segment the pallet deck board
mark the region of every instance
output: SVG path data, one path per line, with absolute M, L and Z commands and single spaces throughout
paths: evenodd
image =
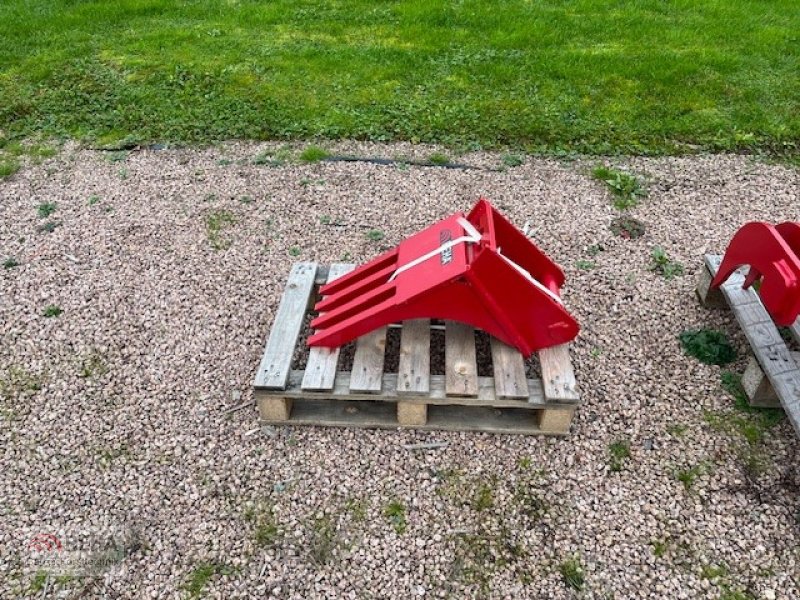
M 769 383 L 780 401 L 796 432 L 800 436 L 800 371 L 771 317 L 761 301 L 755 288 L 741 289 L 745 277 L 738 271 L 733 275 L 720 287 L 722 295 L 726 300 L 745 335 L 753 353 Z M 769 392 L 754 378 L 751 368 L 746 389 L 751 394 L 759 394 L 769 400 Z M 705 266 L 711 277 L 715 276 L 722 258 L 717 255 L 705 255 Z
M 329 390 L 333 388 L 340 348 L 314 347 L 310 349 L 302 385 L 303 389 L 318 391 Z M 333 263 L 327 273 L 326 284 L 331 282 L 354 269 L 355 265 L 346 263 Z
M 316 263 L 296 263 L 292 268 L 275 318 L 255 380 L 255 386 L 271 389 L 282 389 L 287 382 L 294 350 L 301 330 L 305 312 L 314 287 L 317 268 Z
M 501 398 L 528 398 L 529 394 L 526 376 L 524 359 L 518 351 L 492 336 L 490 341 L 494 373 L 494 378 L 497 396 Z
M 454 396 L 477 396 L 478 390 L 478 380 L 476 350 L 474 329 L 466 324 L 453 321 L 446 321 L 445 328 L 445 368 L 447 376 L 447 394 Z
M 576 385 L 576 380 L 569 354 L 568 343 L 540 350 L 538 354 L 540 363 L 545 396 L 549 399 L 567 402 L 579 402 L 579 396 Z
M 388 327 L 382 327 L 361 337 L 357 340 L 350 382 L 350 389 L 354 392 L 363 392 L 380 393 L 382 381 L 380 376 L 383 372 Z
M 425 394 L 429 392 L 430 388 L 430 320 L 426 319 L 409 320 L 402 325 L 398 374 L 398 393 L 405 394 Z
M 350 265 L 335 264 L 329 267 L 304 262 L 293 267 L 254 384 L 254 393 L 261 417 L 266 422 L 287 424 L 430 429 L 505 433 L 563 435 L 568 433 L 578 399 L 567 345 L 538 353 L 543 373 L 550 378 L 549 383 L 537 378 L 527 378 L 524 358 L 516 350 L 491 337 L 489 352 L 480 356 L 480 368 L 494 376 L 479 376 L 475 328 L 466 324 L 448 321 L 433 323 L 427 318 L 389 325 L 401 328 L 397 372 L 384 372 L 388 328 L 384 327 L 358 339 L 351 369 L 342 366 L 339 350 L 297 348 L 299 331 L 312 309 L 308 304 L 318 298 L 317 287 L 347 271 Z M 443 374 L 431 374 L 432 357 L 440 351 L 444 351 L 445 369 Z M 432 348 L 432 329 L 444 330 L 444 347 Z M 306 352 L 305 369 L 290 369 L 294 357 L 301 361 Z

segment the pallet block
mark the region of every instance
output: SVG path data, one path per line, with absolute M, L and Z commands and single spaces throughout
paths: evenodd
M 315 301 L 319 286 L 352 270 L 353 264 L 333 264 L 328 268 L 312 263 L 297 263 L 292 268 L 254 382 L 255 395 L 262 419 L 271 423 L 388 428 L 403 427 L 440 430 L 465 430 L 507 433 L 564 435 L 568 432 L 579 398 L 567 344 L 538 352 L 543 379 L 526 378 L 525 360 L 519 352 L 496 339 L 491 339 L 492 378 L 479 376 L 474 328 L 460 323 L 447 321 L 440 325 L 423 318 L 394 325 L 401 328 L 399 366 L 396 373 L 386 373 L 384 367 L 388 328 L 381 328 L 357 339 L 351 371 L 339 370 L 340 349 L 297 347 L 302 326 Z M 445 375 L 430 374 L 432 328 L 443 328 L 445 336 Z M 296 352 L 308 353 L 304 370 L 290 369 Z

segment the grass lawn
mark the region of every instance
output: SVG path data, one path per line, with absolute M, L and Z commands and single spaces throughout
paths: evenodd
M 795 156 L 800 152 L 800 3 L 795 0 L 528 0 L 398 1 L 134 0 L 3 0 L 0 4 L 0 146 L 22 138 L 66 136 L 109 145 L 153 141 L 191 142 L 238 138 L 264 139 L 310 137 L 441 142 L 461 148 L 511 146 L 534 152 L 649 153 L 750 149 Z

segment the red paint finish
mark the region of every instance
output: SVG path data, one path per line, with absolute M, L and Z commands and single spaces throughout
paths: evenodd
M 560 302 L 559 296 L 564 277 L 562 270 L 485 200 L 481 199 L 467 216 L 457 213 L 406 239 L 396 248 L 321 288 L 322 298 L 314 308 L 321 314 L 311 324 L 317 331 L 307 340 L 310 346 L 337 347 L 387 324 L 415 318 L 433 318 L 460 321 L 484 330 L 517 349 L 526 357 L 536 350 L 570 341 L 577 336 L 580 327 Z M 478 238 L 442 248 L 446 244 L 472 234 L 464 219 L 478 232 Z M 403 267 L 433 251 L 433 256 L 392 276 Z M 526 272 L 542 286 L 535 284 L 521 270 Z

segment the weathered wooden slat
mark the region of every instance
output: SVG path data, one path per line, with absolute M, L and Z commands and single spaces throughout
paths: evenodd
M 473 397 L 478 395 L 478 381 L 476 351 L 474 329 L 467 325 L 453 321 L 447 321 L 445 327 L 445 357 L 446 391 L 447 395 Z
M 302 385 L 303 389 L 318 391 L 333 389 L 340 348 L 312 347 L 309 351 L 305 373 Z M 354 269 L 355 264 L 334 263 L 329 267 L 327 282 L 331 282 Z
M 529 394 L 527 383 L 524 360 L 520 352 L 496 338 L 492 337 L 490 342 L 496 391 L 498 398 L 528 398 Z
M 568 344 L 563 344 L 538 351 L 541 368 L 542 378 L 544 389 L 544 395 L 547 402 L 579 402 L 579 397 L 576 386 L 576 381 L 570 357 Z
M 446 377 L 442 375 L 430 375 L 430 390 L 427 394 L 415 396 L 398 394 L 397 388 L 398 380 L 396 373 L 383 373 L 382 390 L 380 396 L 367 392 L 352 392 L 350 382 L 351 374 L 342 370 L 337 373 L 333 390 L 326 392 L 310 392 L 302 389 L 301 384 L 303 376 L 303 370 L 293 370 L 290 375 L 287 388 L 279 392 L 271 392 L 281 397 L 293 399 L 316 397 L 330 399 L 330 401 L 349 400 L 366 400 L 391 402 L 402 401 L 406 403 L 421 403 L 434 405 L 445 404 L 455 404 L 467 406 L 484 406 L 504 408 L 534 409 L 553 406 L 557 407 L 574 408 L 574 403 L 546 403 L 542 390 L 543 388 L 541 380 L 533 378 L 526 380 L 530 394 L 527 399 L 507 398 L 497 398 L 494 377 L 478 377 L 478 391 L 476 397 L 449 396 L 446 392 Z
M 286 386 L 294 350 L 300 331 L 305 313 L 314 284 L 317 267 L 316 263 L 295 263 L 290 272 L 286 285 L 254 382 L 254 388 L 273 389 L 281 389 Z
M 546 429 L 540 428 L 538 411 L 511 408 L 503 409 L 455 405 L 429 405 L 427 409 L 427 421 L 423 424 L 409 425 L 421 430 L 475 431 L 504 434 L 525 434 L 564 435 L 567 431 L 563 424 L 563 419 L 555 424 L 561 428 Z M 318 425 L 342 427 L 393 428 L 400 426 L 393 403 L 357 401 L 332 402 L 321 399 L 304 399 L 296 400 L 289 420 L 281 423 L 292 425 Z
M 350 381 L 350 391 L 357 392 L 379 393 L 381 391 L 387 332 L 387 328 L 383 327 L 361 337 L 357 340 Z
M 403 324 L 401 335 L 398 377 L 398 394 L 427 394 L 430 388 L 430 319 L 409 320 Z

